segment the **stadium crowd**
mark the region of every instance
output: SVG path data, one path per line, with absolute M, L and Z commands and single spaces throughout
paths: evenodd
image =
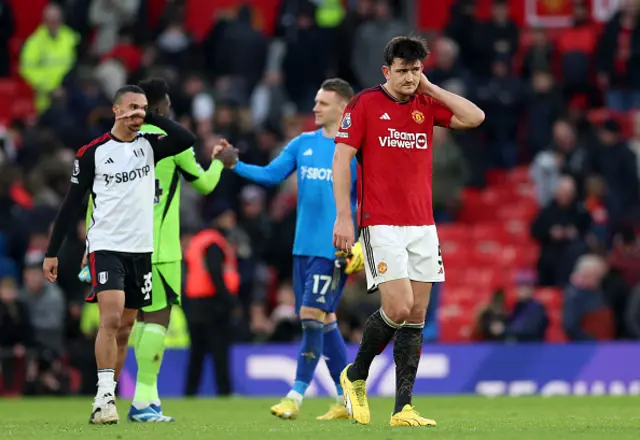
M 58 284 L 45 283 L 41 268 L 52 220 L 67 188 L 74 151 L 111 128 L 111 99 L 117 87 L 156 75 L 169 81 L 175 118 L 198 135 L 196 155 L 207 166 L 212 149 L 223 137 L 238 148 L 243 162 L 265 165 L 295 136 L 314 127 L 309 116 L 318 87 L 325 78 L 339 76 L 359 90 L 381 83 L 381 50 L 392 37 L 413 32 L 398 3 L 385 0 L 350 0 L 346 9 L 333 0 L 283 1 L 274 34 L 267 36 L 254 27 L 253 11 L 247 5 L 219 15 L 204 40 L 193 39 L 184 23 L 184 5 L 180 0 L 168 1 L 159 23 L 151 26 L 145 15 L 145 0 L 52 1 L 43 12 L 42 23 L 23 44 L 18 61 L 12 59 L 9 45 L 15 22 L 9 0 L 0 0 L 0 75 L 16 87 L 29 97 L 4 122 L 0 140 L 0 355 L 5 391 L 12 389 L 16 367 L 29 351 L 38 355 L 26 358 L 26 392 L 66 392 L 72 381 L 64 364 L 95 374 L 91 363 L 96 317 L 83 300 L 88 286 L 77 278 L 84 249 L 85 218 L 81 213 L 63 248 Z M 481 129 L 455 134 L 437 128 L 433 136 L 434 202 L 437 223 L 445 228 L 465 220 L 463 212 L 469 196 L 517 173 L 533 188 L 526 197 L 536 200 L 529 231 L 539 256 L 514 282 L 504 282 L 480 312 L 472 334 L 478 340 L 543 341 L 550 319 L 548 307 L 533 295 L 535 285 L 563 289 L 561 327 L 569 340 L 640 338 L 640 244 L 636 235 L 640 213 L 640 120 L 631 111 L 640 101 L 637 46 L 640 42 L 639 2 L 631 0 L 603 27 L 592 24 L 584 2 L 575 1 L 573 26 L 558 33 L 519 29 L 510 19 L 507 3 L 495 0 L 490 21 L 477 21 L 472 0 L 454 2 L 450 22 L 442 34 L 429 39 L 433 55 L 425 67 L 430 80 L 477 103 L 487 114 Z M 240 263 L 241 288 L 232 326 L 236 341 L 290 341 L 298 332 L 290 280 L 296 197 L 295 175 L 275 190 L 255 186 L 226 171 L 214 193 L 203 198 L 185 184 L 181 197 L 182 226 L 189 229 L 216 226 L 234 243 Z M 377 299 L 366 295 L 363 278 L 352 277 L 339 311 L 343 336 L 357 343 L 365 319 L 377 306 Z M 478 296 L 469 307 L 475 312 L 486 298 Z M 505 299 L 516 284 L 515 305 Z M 437 291 L 446 304 L 447 286 Z M 436 316 L 437 300 L 428 315 Z

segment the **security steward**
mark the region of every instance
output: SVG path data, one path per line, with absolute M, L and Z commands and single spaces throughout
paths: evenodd
M 240 282 L 235 251 L 220 231 L 211 227 L 195 233 L 187 245 L 184 259 L 186 272 L 184 292 L 191 343 L 185 393 L 188 397 L 197 395 L 201 380 L 203 365 L 206 355 L 212 354 L 215 372 L 215 380 L 218 395 L 227 396 L 231 394 L 229 367 L 230 339 L 229 334 L 231 310 L 235 307 Z M 187 239 L 193 231 L 184 231 L 182 239 Z

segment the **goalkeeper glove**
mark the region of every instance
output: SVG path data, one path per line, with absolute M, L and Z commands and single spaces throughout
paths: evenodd
M 341 266 L 344 267 L 344 272 L 347 274 L 352 274 L 360 271 L 364 269 L 364 258 L 362 248 L 360 242 L 356 242 L 349 252 L 348 254 L 343 251 L 339 251 L 335 253 Z

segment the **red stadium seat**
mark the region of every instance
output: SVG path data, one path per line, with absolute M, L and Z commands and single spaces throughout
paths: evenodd
M 0 96 L 13 98 L 19 94 L 20 90 L 19 82 L 17 80 L 8 78 L 2 78 L 0 81 Z
M 535 267 L 539 257 L 539 247 L 533 243 L 529 245 L 507 246 L 503 247 L 500 261 L 501 267 L 516 269 L 526 269 Z
M 12 115 L 14 119 L 23 119 L 28 118 L 37 114 L 34 103 L 33 99 L 29 98 L 22 98 L 16 100 L 13 104 L 11 109 Z
M 499 241 L 487 239 L 476 242 L 470 250 L 470 256 L 473 264 L 480 266 L 494 267 L 499 265 L 502 257 L 502 252 L 503 246 Z
M 548 328 L 546 333 L 545 338 L 547 342 L 558 343 L 562 343 L 567 342 L 567 337 L 562 326 L 558 324 L 550 324 Z
M 484 291 L 493 287 L 496 274 L 496 269 L 492 267 L 488 267 L 468 266 L 469 262 L 467 262 L 467 266 L 457 266 L 451 267 L 447 266 L 447 262 L 445 259 L 445 276 L 449 283 L 459 285 L 473 285 L 476 289 Z
M 485 178 L 487 185 L 492 186 L 501 185 L 507 182 L 507 171 L 499 169 L 488 170 L 485 174 Z
M 531 183 L 532 181 L 530 174 L 529 166 L 522 166 L 516 167 L 509 171 L 505 180 L 509 183 Z
M 468 223 L 484 222 L 496 220 L 495 211 L 499 204 L 500 203 L 499 196 L 495 191 L 481 191 L 469 189 L 465 189 L 463 192 L 463 204 L 459 216 L 461 221 Z
M 553 311 L 557 311 L 561 309 L 563 300 L 563 293 L 561 289 L 557 288 L 537 288 L 535 292 L 535 298 L 539 301 L 549 310 Z
M 447 318 L 439 318 L 440 329 L 439 340 L 442 342 L 467 342 L 471 340 L 474 324 L 474 315 L 462 315 L 462 316 Z
M 498 242 L 502 244 L 509 244 L 509 237 L 505 234 L 503 224 L 499 222 L 486 222 L 484 223 L 478 223 L 471 226 L 470 233 L 472 242 L 487 241 Z
M 467 226 L 461 224 L 451 223 L 446 224 L 438 225 L 437 230 L 439 240 L 441 243 L 450 241 L 459 242 L 464 242 L 468 241 L 469 237 L 469 230 Z
M 462 303 L 466 303 L 470 301 L 475 303 L 482 304 L 490 297 L 491 289 L 486 287 L 482 287 L 472 284 L 457 284 L 455 280 L 446 281 L 444 285 L 442 297 L 447 303 L 457 304 Z
M 534 219 L 540 209 L 536 204 L 530 201 L 520 201 L 522 202 L 504 205 L 497 207 L 495 215 L 499 221 L 503 221 L 518 220 L 530 222 Z
M 468 253 L 464 244 L 460 242 L 449 241 L 440 243 L 443 260 L 444 260 L 445 270 L 454 270 L 457 268 L 464 268 L 469 262 L 469 258 Z
M 505 221 L 501 222 L 503 234 L 505 234 L 506 238 L 509 243 L 517 244 L 524 243 L 528 243 L 532 241 L 532 238 L 530 232 L 530 223 L 524 220 L 520 219 L 510 219 Z

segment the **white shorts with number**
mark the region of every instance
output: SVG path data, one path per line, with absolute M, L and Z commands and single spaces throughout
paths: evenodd
M 360 238 L 365 259 L 365 267 L 368 290 L 373 291 L 382 283 L 398 279 L 407 278 L 412 281 L 427 282 L 445 282 L 444 268 L 437 233 L 435 225 L 425 226 L 399 226 L 375 225 L 362 228 Z

